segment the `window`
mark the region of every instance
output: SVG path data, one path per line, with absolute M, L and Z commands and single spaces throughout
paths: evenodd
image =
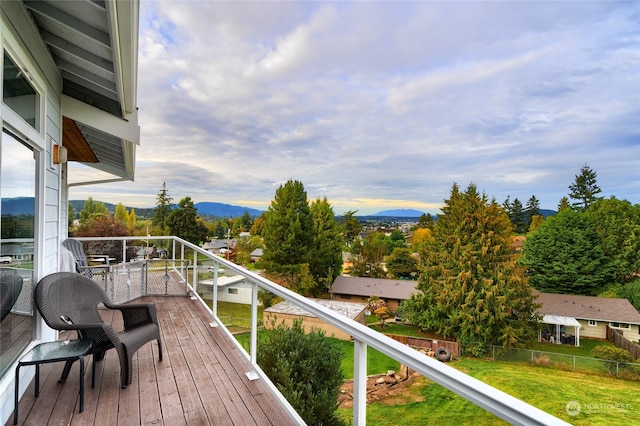
M 617 322 L 610 322 L 610 327 L 612 328 L 621 329 L 630 330 L 630 324 L 621 323 Z
M 228 288 L 228 293 L 231 294 L 238 294 L 238 289 L 236 288 Z
M 588 325 L 591 326 L 595 326 L 593 327 L 597 326 L 597 321 L 595 320 L 588 320 Z
M 3 103 L 19 116 L 33 128 L 38 132 L 40 127 L 40 97 L 27 76 L 25 71 L 21 69 L 5 51 L 3 66 L 4 70 L 3 75 Z
M 32 341 L 35 328 L 32 300 L 32 293 L 34 285 L 34 245 L 36 177 L 36 163 L 33 150 L 8 131 L 3 128 L 0 146 L 0 196 L 2 201 L 0 205 L 0 256 L 3 260 L 0 270 L 0 279 L 9 287 L 7 305 L 3 300 L 0 329 L 2 329 L 2 344 L 0 344 L 0 376 L 6 373 L 6 369 L 19 355 L 24 348 Z

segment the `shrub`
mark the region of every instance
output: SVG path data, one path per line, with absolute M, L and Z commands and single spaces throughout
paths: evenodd
M 344 421 L 337 414 L 339 389 L 344 380 L 341 364 L 344 355 L 341 348 L 325 338 L 324 330 L 314 328 L 306 335 L 301 320 L 294 320 L 291 329 L 283 322 L 276 326 L 274 317 L 267 337 L 258 343 L 257 360 L 259 365 L 308 425 L 345 425 Z
M 546 367 L 551 366 L 552 362 L 550 358 L 548 356 L 544 355 L 540 355 L 540 356 L 535 357 L 533 363 L 538 366 L 544 366 Z
M 603 363 L 611 375 L 616 368 L 616 363 L 620 362 L 623 363 L 633 363 L 633 359 L 631 355 L 628 351 L 621 348 L 609 346 L 601 346 L 603 345 L 595 347 L 592 353 L 593 357 L 598 358 L 603 360 Z M 627 366 L 624 364 L 619 367 L 623 368 Z

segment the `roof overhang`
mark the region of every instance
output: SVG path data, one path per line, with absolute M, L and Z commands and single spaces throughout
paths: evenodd
M 548 324 L 561 325 L 565 326 L 581 328 L 582 327 L 578 320 L 572 317 L 553 315 L 544 315 L 542 321 L 543 323 Z
M 68 158 L 123 179 L 133 180 L 135 168 L 135 151 L 140 139 L 137 111 L 137 69 L 139 14 L 139 0 L 124 1 L 110 0 L 41 1 L 25 0 L 24 5 L 31 14 L 43 41 L 49 50 L 62 78 L 62 104 L 61 109 L 63 120 L 62 145 L 68 150 Z

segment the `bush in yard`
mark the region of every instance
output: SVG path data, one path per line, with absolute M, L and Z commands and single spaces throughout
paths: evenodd
M 306 335 L 301 320 L 295 320 L 290 328 L 283 322 L 277 325 L 275 316 L 272 320 L 265 340 L 258 342 L 257 363 L 308 425 L 345 425 L 344 421 L 337 414 L 339 389 L 344 380 L 341 364 L 344 355 L 340 347 L 332 344 L 326 337 L 323 330 L 314 328 Z
M 616 362 L 627 363 L 633 363 L 634 361 L 630 353 L 626 350 L 621 348 L 608 346 L 596 346 L 592 353 L 593 357 L 602 359 L 605 366 L 611 375 L 616 369 Z M 627 367 L 626 363 L 618 366 L 621 368 Z

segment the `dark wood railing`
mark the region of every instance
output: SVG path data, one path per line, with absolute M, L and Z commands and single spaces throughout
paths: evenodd
M 625 337 L 620 331 L 607 326 L 607 340 L 613 343 L 617 347 L 627 350 L 630 353 L 634 360 L 640 359 L 640 345 L 631 341 Z
M 460 356 L 458 342 L 452 341 L 438 340 L 391 334 L 387 334 L 385 335 L 403 344 L 419 349 L 435 351 L 440 348 L 444 347 L 453 355 Z

